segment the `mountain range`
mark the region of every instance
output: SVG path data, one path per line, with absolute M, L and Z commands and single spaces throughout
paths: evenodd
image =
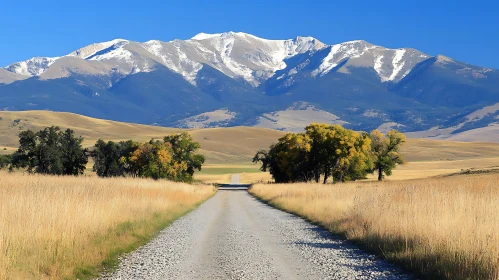
M 46 110 L 72 112 L 98 118 L 137 123 L 191 128 L 246 125 L 293 131 L 300 130 L 311 122 L 337 123 L 353 129 L 363 130 L 396 128 L 404 132 L 425 131 L 424 137 L 445 138 L 460 132 L 496 125 L 499 118 L 499 71 L 463 63 L 442 55 L 432 56 L 411 48 L 390 49 L 360 40 L 328 45 L 312 37 L 298 37 L 287 40 L 268 40 L 237 31 L 218 34 L 199 34 L 187 40 L 137 42 L 121 39 L 90 45 L 58 57 L 36 57 L 0 68 L 0 110 Z

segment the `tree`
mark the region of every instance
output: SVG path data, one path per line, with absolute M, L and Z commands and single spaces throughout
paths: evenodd
M 305 182 L 309 181 L 314 177 L 310 167 L 308 159 L 309 157 L 311 146 L 309 137 L 303 133 L 288 133 L 279 140 L 284 148 L 278 153 L 278 162 L 281 168 L 287 175 L 291 182 Z
M 310 139 L 311 143 L 310 154 L 308 160 L 313 174 L 313 178 L 317 184 L 318 183 L 322 174 L 325 173 L 328 168 L 327 164 L 328 164 L 330 158 L 329 153 L 332 147 L 328 145 L 327 141 L 328 135 L 327 126 L 329 125 L 323 124 L 311 124 L 305 128 L 305 132 Z M 328 179 L 326 177 L 325 181 Z
M 173 160 L 171 145 L 168 143 L 151 140 L 149 143 L 139 144 L 138 148 L 131 154 L 131 161 L 137 169 L 136 171 L 139 177 L 158 179 L 173 179 L 177 178 L 178 174 L 186 169 L 186 164 L 178 165 Z
M 164 142 L 171 144 L 172 154 L 173 160 L 178 168 L 185 164 L 186 166 L 186 170 L 177 174 L 175 180 L 178 181 L 192 181 L 195 170 L 201 171 L 202 165 L 205 161 L 205 157 L 199 154 L 194 154 L 200 148 L 200 144 L 198 142 L 194 142 L 191 135 L 185 132 L 178 134 L 174 134 L 164 137 Z
M 259 169 L 266 172 L 268 169 L 277 183 L 298 182 L 306 182 L 311 180 L 313 176 L 309 166 L 308 158 L 310 147 L 309 138 L 303 133 L 289 133 L 279 139 L 277 144 L 271 146 L 269 151 L 261 150 L 254 156 L 253 161 L 254 163 L 261 162 L 263 166 Z
M 9 167 L 12 161 L 12 155 L 0 155 L 0 170 L 3 169 L 5 169 Z
M 370 133 L 372 151 L 374 159 L 374 167 L 378 174 L 378 180 L 382 181 L 385 175 L 389 177 L 392 173 L 392 169 L 396 167 L 396 165 L 405 163 L 400 152 L 400 147 L 405 141 L 405 136 L 401 133 L 395 130 L 389 131 L 385 137 L 379 130 L 375 130 Z
M 19 140 L 20 146 L 16 152 L 12 156 L 12 161 L 10 169 L 11 171 L 15 168 L 27 168 L 27 172 L 34 172 L 33 168 L 36 167 L 37 162 L 36 158 L 36 154 L 37 138 L 36 133 L 30 130 L 22 131 L 19 135 Z
M 344 141 L 348 144 L 347 149 L 343 151 L 344 154 L 339 159 L 333 172 L 333 178 L 335 182 L 354 181 L 360 179 L 365 179 L 370 172 L 371 174 L 374 164 L 372 160 L 371 149 L 371 141 L 368 133 L 357 133 L 352 131 L 348 131 L 347 136 L 348 141 Z
M 130 140 L 117 143 L 112 141 L 104 142 L 103 140 L 99 139 L 94 146 L 94 150 L 90 153 L 94 160 L 93 170 L 101 177 L 107 177 L 130 176 L 134 177 L 138 176 L 136 169 L 133 165 L 134 164 L 131 160 L 132 155 L 140 144 Z
M 73 131 L 69 129 L 64 132 L 60 131 L 59 127 L 52 126 L 36 132 L 29 130 L 21 132 L 19 136 L 20 147 L 12 156 L 12 160 L 11 169 L 16 168 L 24 168 L 31 173 L 36 173 L 58 175 L 78 175 L 83 173 L 88 159 L 87 152 L 81 145 L 83 138 L 76 138 Z
M 88 150 L 82 148 L 83 137 L 75 137 L 74 133 L 71 129 L 67 129 L 67 130 L 60 134 L 60 138 L 62 158 L 62 163 L 63 169 L 62 174 L 69 175 L 78 175 L 83 174 L 86 168 L 86 164 L 88 163 Z
M 101 139 L 99 139 L 94 146 L 94 150 L 90 153 L 94 160 L 93 171 L 96 172 L 99 177 L 107 177 L 124 176 L 124 171 L 119 165 L 121 154 L 119 147 L 116 143 L 112 141 L 106 142 Z
M 323 184 L 327 183 L 329 178 L 333 178 L 333 182 L 342 182 L 367 178 L 367 174 L 372 173 L 374 166 L 371 151 L 371 140 L 368 133 L 359 133 L 352 130 L 346 129 L 339 125 L 317 124 L 311 124 L 305 128 L 305 133 L 289 133 L 278 139 L 278 143 L 271 145 L 269 151 L 261 150 L 253 157 L 253 162 L 262 164 L 260 170 L 270 172 L 277 183 L 296 182 L 307 182 L 313 180 L 318 183 L 322 175 Z
M 117 143 L 110 141 L 106 143 L 102 140 L 97 141 L 91 154 L 94 159 L 94 169 L 100 177 L 126 176 L 139 177 L 158 179 L 167 179 L 175 181 L 189 182 L 192 181 L 195 170 L 201 170 L 201 167 L 205 160 L 203 156 L 193 153 L 200 147 L 199 143 L 193 141 L 191 136 L 187 133 L 174 134 L 164 137 L 163 141 L 153 140 L 146 143 L 139 143 L 131 141 L 121 142 Z
M 282 144 L 279 143 L 271 145 L 269 151 L 261 150 L 257 152 L 253 158 L 253 163 L 261 163 L 260 170 L 264 172 L 269 172 L 273 178 L 276 183 L 286 183 L 290 181 L 288 174 L 283 170 L 282 171 L 279 164 L 278 155 L 281 150 L 285 148 Z
M 363 134 L 362 135 L 352 130 L 346 129 L 339 125 L 315 124 L 311 124 L 305 128 L 307 134 L 311 140 L 310 159 L 315 181 L 318 182 L 322 174 L 324 185 L 331 176 L 334 181 L 341 181 L 341 182 L 363 178 L 371 166 L 369 154 L 369 140 L 367 136 Z

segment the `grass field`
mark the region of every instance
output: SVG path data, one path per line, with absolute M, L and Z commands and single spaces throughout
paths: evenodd
M 361 243 L 366 247 L 421 273 L 426 277 L 438 279 L 497 279 L 499 275 L 499 206 L 499 175 L 494 173 L 483 175 L 463 175 L 440 178 L 385 182 L 381 183 L 375 182 L 352 183 L 332 185 L 308 184 L 254 185 L 250 192 L 273 205 L 304 217 L 350 239 Z
M 219 165 L 203 165 L 202 170 L 197 174 L 202 175 L 217 175 L 224 174 L 245 173 L 257 173 L 261 172 L 259 169 L 259 165 L 254 164 L 242 165 L 227 165 L 221 164 Z
M 102 268 L 116 264 L 118 255 L 132 250 L 146 242 L 168 224 L 214 194 L 214 188 L 209 186 L 195 185 L 140 179 L 100 179 L 96 177 L 69 177 L 41 176 L 0 173 L 1 178 L 0 183 L 0 279 L 81 279 L 93 276 Z

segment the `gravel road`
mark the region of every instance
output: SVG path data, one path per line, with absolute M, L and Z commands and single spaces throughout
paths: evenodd
M 326 231 L 295 216 L 275 209 L 258 201 L 246 191 L 221 190 L 197 209 L 173 223 L 148 244 L 123 257 L 117 271 L 112 274 L 101 277 L 101 279 L 412 279 L 396 267 L 359 249 L 350 243 L 334 237 Z

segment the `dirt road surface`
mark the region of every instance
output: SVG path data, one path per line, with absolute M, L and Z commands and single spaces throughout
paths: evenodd
M 161 232 L 159 236 L 146 245 L 122 258 L 120 267 L 113 273 L 101 279 L 413 279 L 397 267 L 361 250 L 347 241 L 335 237 L 326 231 L 295 216 L 273 208 L 256 200 L 246 190 L 220 190 L 217 194 L 192 212 L 178 220 Z M 233 183 L 239 183 L 236 176 Z

